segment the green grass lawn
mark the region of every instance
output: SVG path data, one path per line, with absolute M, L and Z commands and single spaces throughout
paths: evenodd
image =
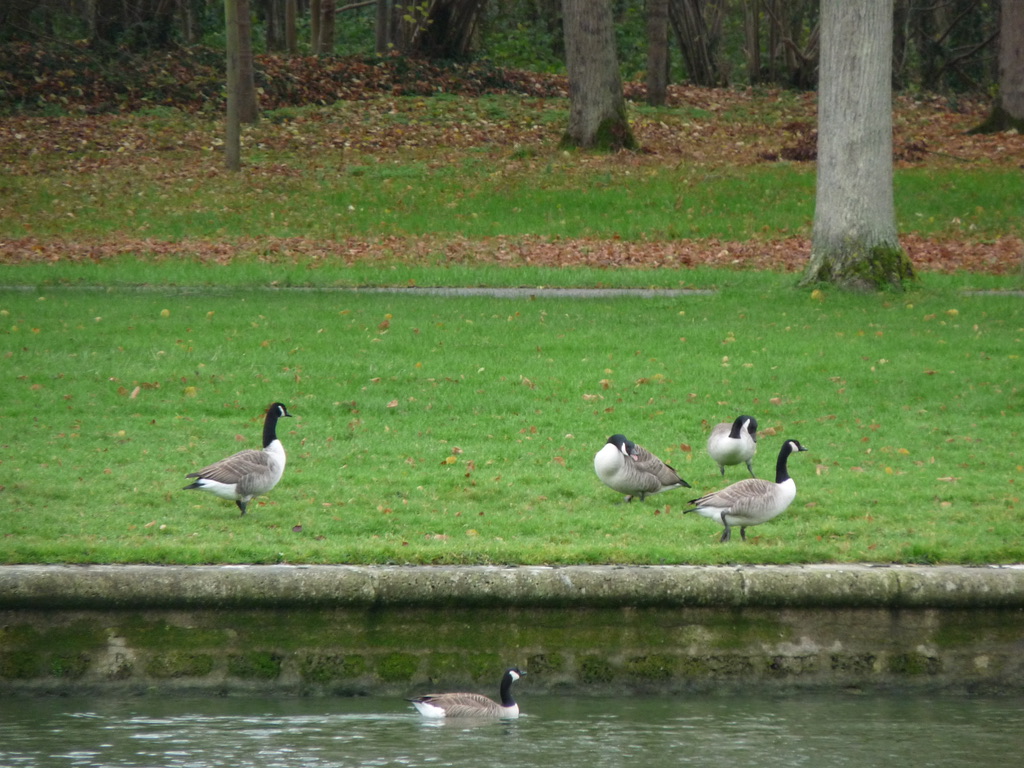
M 1022 288 L 1021 275 L 926 274 L 904 294 L 854 295 L 797 289 L 794 274 L 633 263 L 549 268 L 530 249 L 565 243 L 571 255 L 603 243 L 674 244 L 678 238 L 771 245 L 810 234 L 815 191 L 812 165 L 759 160 L 788 138 L 778 126 L 811 119 L 807 99 L 722 91 L 692 109 L 635 109 L 635 128 L 648 153 L 598 157 L 555 149 L 566 111 L 559 100 L 386 98 L 276 113 L 246 131 L 245 170 L 236 176 L 220 168 L 218 122 L 169 110 L 96 118 L 11 118 L 0 125 L 0 247 L 0 303 L 0 562 L 309 563 L 768 563 L 843 561 L 977 563 L 1022 561 L 1020 457 L 1024 305 L 1019 295 L 968 292 Z M 1020 236 L 1024 187 L 1018 167 L 1005 159 L 1019 137 L 964 139 L 896 172 L 899 232 L 942 241 L 944 249 Z M 745 476 L 733 467 L 724 482 L 704 449 L 710 427 L 742 413 L 756 415 L 762 428 L 755 468 L 769 479 L 781 441 L 795 437 L 810 449 L 790 461 L 799 496 L 786 514 L 724 546 L 712 521 L 682 513 L 687 500 Z M 290 464 L 280 485 L 241 518 L 232 503 L 183 488 L 186 474 L 242 448 L 258 447 L 264 408 L 278 399 L 297 417 L 281 423 Z M 620 431 L 676 467 L 693 486 L 628 504 L 596 479 L 592 455 Z M 710 289 L 681 297 L 568 299 L 535 294 L 513 299 L 360 293 L 346 288 L 383 285 L 600 286 Z M 902 116 L 897 131 L 936 143 L 970 115 Z M 371 256 L 337 251 L 361 239 L 377 241 Z
M 0 238 L 41 237 L 94 238 L 131 236 L 159 241 L 202 238 L 226 241 L 263 236 L 323 239 L 434 234 L 472 238 L 525 235 L 659 240 L 680 238 L 763 239 L 809 234 L 814 215 L 814 162 L 765 162 L 796 139 L 787 124 L 813 126 L 814 102 L 775 92 L 708 90 L 722 104 L 704 109 L 631 107 L 631 120 L 646 152 L 605 157 L 557 150 L 567 117 L 564 100 L 493 96 L 479 99 L 388 97 L 274 112 L 244 131 L 244 172 L 235 175 L 222 169 L 222 121 L 163 108 L 137 114 L 55 119 L 10 118 L 0 127 Z M 894 175 L 899 231 L 933 237 L 993 238 L 1021 233 L 1024 186 L 1018 163 L 1020 140 L 1017 136 L 962 137 L 976 118 L 900 101 L 896 148 L 912 143 L 934 148 L 917 161 L 898 164 Z
M 732 272 L 713 295 L 645 299 L 449 298 L 315 291 L 44 288 L 0 291 L 1 358 L 3 562 L 679 563 L 861 561 L 980 563 L 1022 561 L 1019 485 L 1024 479 L 1019 451 L 1024 308 L 1017 296 L 965 295 L 962 278 L 929 276 L 907 295 L 807 295 L 783 275 Z M 704 447 L 710 425 L 743 412 L 755 415 L 763 426 L 755 470 L 769 478 L 781 440 L 795 436 L 811 450 L 791 460 L 798 498 L 782 517 L 748 532 L 750 541 L 720 545 L 717 524 L 682 512 L 687 500 L 723 484 Z M 183 489 L 186 473 L 242 448 L 258 446 L 262 411 L 273 399 L 285 402 L 296 418 L 281 423 L 290 465 L 281 484 L 240 518 L 234 504 Z M 693 486 L 626 505 L 593 474 L 592 457 L 613 432 L 623 432 L 672 463 Z M 726 481 L 743 478 L 742 468 L 730 468 Z
M 294 175 L 279 176 L 279 166 L 257 167 L 238 177 L 219 172 L 200 176 L 182 160 L 169 156 L 160 165 L 106 169 L 101 166 L 77 177 L 44 173 L 17 179 L 18 196 L 7 203 L 7 214 L 0 222 L 0 236 L 108 237 L 113 233 L 170 241 L 188 238 L 233 239 L 261 234 L 319 239 L 435 234 L 473 238 L 527 235 L 637 239 L 716 238 L 731 240 L 809 235 L 814 213 L 814 166 L 781 164 L 726 169 L 593 167 L 559 155 L 542 164 L 535 161 L 502 163 L 494 158 L 473 158 L 441 167 L 411 158 L 390 166 L 366 159 L 329 173 L 297 163 Z M 902 231 L 945 237 L 993 237 L 1019 230 L 1024 186 L 1019 169 L 986 168 L 962 170 L 907 169 L 896 174 L 898 222 Z

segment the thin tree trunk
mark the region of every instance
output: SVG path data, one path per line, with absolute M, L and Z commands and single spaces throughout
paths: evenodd
M 898 242 L 893 192 L 891 79 L 892 28 L 892 0 L 822 0 L 821 62 L 818 92 L 818 176 L 811 256 L 804 278 L 804 283 L 829 282 L 848 289 L 878 289 L 888 286 L 898 287 L 913 276 L 912 266 Z
M 668 49 L 668 10 L 669 0 L 647 0 L 647 69 L 646 73 L 647 103 L 651 106 L 664 106 L 666 102 L 669 58 Z
M 264 9 L 265 29 L 265 45 L 268 52 L 281 50 L 283 46 L 282 36 L 281 9 L 279 4 L 279 0 L 263 0 Z
M 319 39 L 318 52 L 323 55 L 328 55 L 333 54 L 334 50 L 335 32 L 335 0 L 320 0 L 320 16 Z
M 760 29 L 761 0 L 746 0 L 743 7 L 744 13 L 744 25 L 745 55 L 748 83 L 753 84 L 761 82 Z
M 289 54 L 294 55 L 298 52 L 297 29 L 297 19 L 298 13 L 297 0 L 284 0 L 285 4 L 284 33 L 286 50 Z
M 241 166 L 240 151 L 240 133 L 239 94 L 240 82 L 239 73 L 240 35 L 238 14 L 239 10 L 239 0 L 225 0 L 226 48 L 226 87 L 227 95 L 225 137 L 225 157 L 226 167 L 232 171 L 239 171 Z
M 310 0 L 309 4 L 310 12 L 310 46 L 312 54 L 317 55 L 321 53 L 320 40 L 321 8 L 321 0 Z
M 196 41 L 196 22 L 194 9 L 191 3 L 184 0 L 178 0 L 178 15 L 180 20 L 182 39 L 188 44 L 194 44 Z
M 778 68 L 779 59 L 781 48 L 781 39 L 779 19 L 780 10 L 779 8 L 780 0 L 765 0 L 765 10 L 768 15 L 768 39 L 767 43 L 768 59 L 768 82 L 779 84 L 781 78 Z
M 252 30 L 250 6 L 250 0 L 237 0 L 237 24 L 239 36 L 238 60 L 239 74 L 238 106 L 239 118 L 242 123 L 249 124 L 257 122 L 259 118 L 259 112 L 258 101 L 255 86 L 254 67 L 252 48 Z
M 383 55 L 389 52 L 394 44 L 391 25 L 392 17 L 392 0 L 376 0 L 375 28 L 375 52 L 379 55 Z

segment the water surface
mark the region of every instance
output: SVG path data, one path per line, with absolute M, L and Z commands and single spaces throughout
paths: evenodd
M 853 696 L 580 699 L 520 696 L 525 715 L 517 721 L 425 721 L 400 699 L 294 699 L 242 698 L 86 700 L 64 698 L 0 700 L 0 765 L 4 768 L 66 767 L 187 768 L 258 766 L 262 768 L 328 768 L 376 766 L 483 766 L 492 764 L 520 768 L 599 768 L 606 765 L 657 768 L 685 765 L 731 768 L 743 766 L 859 766 L 897 766 L 960 768 L 1017 764 L 1022 746 L 1023 699 Z

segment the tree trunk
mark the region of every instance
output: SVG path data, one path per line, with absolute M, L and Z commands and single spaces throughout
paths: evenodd
M 375 25 L 375 52 L 379 55 L 385 55 L 391 50 L 394 44 L 392 26 L 392 0 L 376 0 Z
M 562 146 L 605 150 L 634 149 L 637 145 L 628 122 L 621 78 L 616 51 L 616 44 L 612 16 L 611 0 L 564 0 L 563 6 L 566 59 L 569 83 L 570 111 L 567 131 L 562 140 Z
M 898 240 L 893 195 L 891 73 L 892 33 L 892 0 L 823 0 L 821 22 L 821 63 L 818 93 L 818 177 L 811 257 L 802 283 L 828 282 L 844 288 L 868 290 L 902 286 L 904 280 L 913 278 L 913 269 Z
M 998 80 L 998 93 L 991 113 L 982 124 L 972 129 L 969 133 L 995 133 L 1013 129 L 1024 133 L 1024 3 L 1019 0 L 1002 0 L 999 30 Z
M 225 0 L 226 50 L 226 83 L 227 101 L 225 121 L 225 166 L 232 171 L 240 171 L 241 163 L 240 157 L 239 72 L 240 38 L 239 23 L 239 0 Z
M 185 44 L 190 45 L 195 45 L 198 41 L 196 11 L 197 9 L 190 3 L 183 0 L 178 0 L 178 12 L 181 36 Z
M 329 55 L 334 54 L 336 6 L 335 0 L 320 0 L 320 18 L 318 52 L 322 55 Z
M 745 0 L 743 5 L 744 15 L 744 50 L 748 82 L 753 85 L 761 82 L 760 28 L 761 0 Z
M 317 55 L 321 53 L 320 44 L 321 2 L 321 0 L 309 0 L 310 16 L 310 48 L 313 55 Z
M 285 46 L 288 53 L 294 55 L 298 52 L 297 29 L 298 4 L 296 0 L 284 0 L 285 4 L 284 13 L 284 28 Z
M 711 87 L 720 85 L 722 79 L 715 60 L 715 41 L 710 31 L 705 14 L 706 5 L 704 0 L 672 0 L 670 7 L 670 17 L 675 30 L 690 81 L 696 85 Z
M 395 44 L 403 53 L 433 59 L 457 60 L 466 58 L 471 51 L 477 27 L 485 0 L 432 0 L 432 2 L 412 3 L 402 7 L 395 28 L 392 32 Z
M 265 47 L 268 52 L 278 51 L 283 48 L 282 35 L 282 26 L 279 14 L 279 9 L 278 0 L 263 0 L 265 43 Z
M 1019 121 L 1024 120 L 1024 3 L 1004 0 L 1001 5 L 999 55 L 999 82 L 1002 105 L 1012 118 Z
M 647 69 L 646 73 L 647 103 L 651 106 L 664 106 L 666 102 L 669 58 L 668 49 L 668 0 L 647 0 Z
M 237 4 L 237 24 L 239 36 L 238 61 L 239 72 L 238 91 L 238 104 L 239 118 L 242 123 L 249 124 L 257 122 L 259 118 L 258 100 L 255 87 L 254 66 L 252 47 L 252 28 L 250 6 L 250 0 L 235 0 Z

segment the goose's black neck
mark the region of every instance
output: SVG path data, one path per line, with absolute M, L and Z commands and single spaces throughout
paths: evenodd
M 265 420 L 263 431 L 263 447 L 266 448 L 277 439 L 276 432 L 277 420 L 282 416 L 291 417 L 282 403 L 275 403 L 268 409 Z
M 806 450 L 800 443 L 794 440 L 787 440 L 781 448 L 777 459 L 776 468 L 776 483 L 780 484 L 791 478 L 788 472 L 787 461 L 789 457 L 794 450 L 801 451 Z
M 778 456 L 776 466 L 776 474 L 775 483 L 780 484 L 791 478 L 788 473 L 787 460 L 792 451 L 789 442 L 785 443 Z
M 511 671 L 506 671 L 502 679 L 500 687 L 500 697 L 502 706 L 507 707 L 515 706 L 515 702 L 511 693 L 511 689 L 514 678 Z

